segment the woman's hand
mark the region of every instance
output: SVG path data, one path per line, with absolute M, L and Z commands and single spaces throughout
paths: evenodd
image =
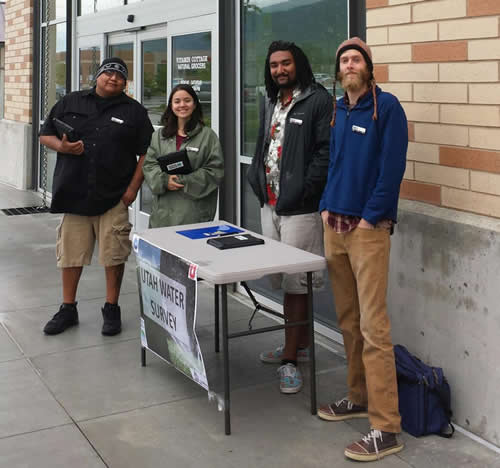
M 178 180 L 178 176 L 176 175 L 169 175 L 168 182 L 167 186 L 168 190 L 172 191 L 176 191 L 181 189 L 185 186 L 184 185 L 179 183 Z

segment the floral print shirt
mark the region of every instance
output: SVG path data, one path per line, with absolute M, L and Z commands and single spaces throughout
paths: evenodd
M 267 156 L 265 161 L 266 173 L 266 182 L 268 197 L 268 204 L 275 205 L 279 196 L 279 191 L 280 169 L 282 153 L 282 147 L 284 142 L 286 117 L 296 101 L 301 92 L 299 88 L 295 88 L 290 98 L 282 104 L 281 97 L 281 90 L 278 94 L 278 97 L 271 120 L 270 142 Z

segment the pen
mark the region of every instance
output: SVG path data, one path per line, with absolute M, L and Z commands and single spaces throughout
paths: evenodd
M 222 237 L 232 235 L 239 234 L 243 234 L 243 232 L 239 233 L 241 232 L 226 232 L 228 233 L 223 233 L 216 236 L 211 237 L 213 238 Z

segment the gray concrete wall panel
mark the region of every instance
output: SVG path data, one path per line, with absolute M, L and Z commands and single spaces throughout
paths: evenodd
M 5 183 L 22 190 L 32 188 L 32 182 L 31 178 L 32 168 L 31 143 L 32 139 L 31 132 L 31 125 L 7 120 L 0 120 L 0 146 L 1 150 L 0 154 L 2 169 L 0 172 L 0 182 Z
M 454 419 L 459 425 L 498 446 L 500 442 L 500 406 L 497 398 L 500 385 L 500 367 L 497 362 L 500 351 L 500 221 L 413 202 L 402 202 L 396 232 L 392 239 L 390 282 L 388 298 L 388 307 L 392 322 L 394 342 L 404 344 L 425 362 L 443 368 L 451 386 Z

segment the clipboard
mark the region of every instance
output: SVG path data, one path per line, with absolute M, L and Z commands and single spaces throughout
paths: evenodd
M 244 247 L 256 245 L 261 245 L 265 243 L 265 241 L 250 234 L 240 234 L 229 236 L 223 236 L 215 238 L 208 239 L 207 243 L 219 249 L 224 250 L 228 249 Z
M 208 238 L 231 235 L 232 234 L 243 233 L 244 231 L 242 229 L 228 225 L 220 225 L 216 226 L 213 226 L 202 228 L 183 230 L 176 231 L 176 233 L 184 236 L 191 239 L 197 239 Z
M 157 158 L 159 164 L 163 172 L 170 174 L 188 174 L 193 171 L 192 167 L 190 163 L 186 149 L 174 152 L 161 156 Z

